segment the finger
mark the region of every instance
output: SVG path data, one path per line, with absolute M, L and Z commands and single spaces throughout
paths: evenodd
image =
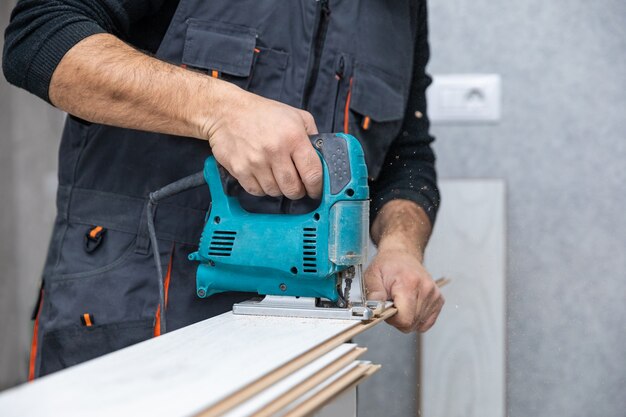
M 376 301 L 387 301 L 389 297 L 388 293 L 384 286 L 383 280 L 379 273 L 374 272 L 374 267 L 369 267 L 364 274 L 365 278 L 366 296 L 367 300 Z
M 435 304 L 434 308 L 430 314 L 424 322 L 418 325 L 418 331 L 425 332 L 429 330 L 435 323 L 443 307 L 445 301 L 442 296 Z
M 299 147 L 292 153 L 292 159 L 308 195 L 312 198 L 318 198 L 321 196 L 322 186 L 322 166 L 321 161 L 317 153 L 307 140 L 305 144 Z
M 441 311 L 442 308 L 445 303 L 445 300 L 443 296 L 439 290 L 436 295 L 436 297 L 431 304 L 429 310 L 428 315 L 430 315 L 434 313 L 437 314 Z
M 306 132 L 310 135 L 319 133 L 318 132 L 318 131 L 314 118 L 309 112 L 300 110 L 300 115 L 302 118 Z
M 243 167 L 242 164 L 236 164 L 229 167 L 224 166 L 229 173 L 239 184 L 246 192 L 252 195 L 261 197 L 266 195 L 258 182 L 251 172 Z
M 418 331 L 423 332 L 429 329 L 435 322 L 443 306 L 445 301 L 438 288 L 435 289 L 438 291 L 433 291 L 433 295 L 429 298 L 428 305 L 420 312 L 416 312 L 420 317 L 418 324 Z
M 416 311 L 416 317 L 418 324 L 424 323 L 430 315 L 438 299 L 441 295 L 440 290 L 432 279 L 426 279 L 422 281 L 417 294 Z
M 403 291 L 399 290 L 397 291 L 392 291 L 392 294 L 394 305 L 397 309 L 397 313 L 393 317 L 388 320 L 388 323 L 406 333 L 414 331 L 417 323 L 416 316 L 416 299 L 414 291 Z
M 266 195 L 261 186 L 258 182 L 252 175 L 247 175 L 240 178 L 236 178 L 239 183 L 246 192 L 254 196 L 262 197 Z
M 291 159 L 287 159 L 278 163 L 277 163 L 272 166 L 272 173 L 282 194 L 283 195 L 292 200 L 296 200 L 304 197 L 306 190 Z
M 256 172 L 255 176 L 256 180 L 259 184 L 265 194 L 274 197 L 278 197 L 282 195 L 279 187 L 272 173 L 272 171 L 269 167 L 260 171 Z

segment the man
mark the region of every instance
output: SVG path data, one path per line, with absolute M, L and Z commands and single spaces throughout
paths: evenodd
M 43 375 L 160 334 L 159 318 L 161 311 L 143 210 L 148 193 L 199 170 L 210 152 L 249 194 L 260 198 L 251 203 L 273 212 L 298 212 L 299 200 L 321 195 L 321 164 L 307 137 L 312 133 L 342 131 L 355 135 L 364 147 L 370 178 L 372 201 L 371 235 L 379 250 L 365 276 L 369 299 L 393 300 L 399 311 L 389 322 L 404 332 L 430 329 L 443 305 L 442 296 L 421 262 L 439 201 L 424 96 L 429 80 L 424 71 L 428 58 L 426 1 L 254 0 L 146 0 L 138 1 L 104 0 L 25 0 L 18 2 L 6 33 L 3 67 L 7 79 L 69 113 L 60 149 L 58 212 L 45 268 L 31 355 L 30 378 Z M 164 278 L 168 331 L 226 311 L 250 294 L 222 293 L 203 300 L 195 297 L 195 265 L 186 258 L 195 249 L 210 200 L 206 189 L 195 189 L 161 202 L 155 218 Z

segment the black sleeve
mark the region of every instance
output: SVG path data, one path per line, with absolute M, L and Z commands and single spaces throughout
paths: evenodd
M 378 212 L 386 202 L 396 199 L 404 199 L 413 201 L 423 208 L 434 226 L 440 199 L 435 168 L 435 156 L 430 144 L 435 140 L 429 133 L 429 121 L 426 114 L 426 100 L 425 93 L 426 89 L 431 82 L 431 78 L 424 71 L 429 58 L 428 31 L 426 1 L 422 1 L 419 7 L 419 23 L 417 28 L 411 89 L 402 128 L 399 135 L 391 145 L 378 178 L 370 183 L 372 199 L 371 203 L 372 223 Z
M 10 23 L 6 29 L 3 56 L 3 71 L 6 78 L 10 83 L 25 89 L 49 102 L 48 90 L 52 74 L 67 51 L 84 38 L 99 33 L 111 33 L 126 40 L 131 28 L 131 24 L 159 10 L 164 0 L 20 0 L 12 12 Z

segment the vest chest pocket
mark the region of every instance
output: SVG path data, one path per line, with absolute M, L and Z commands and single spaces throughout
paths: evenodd
M 406 99 L 408 92 L 408 83 L 401 78 L 390 74 L 379 69 L 356 61 L 349 83 L 343 104 L 338 106 L 336 117 L 335 130 L 342 131 L 352 134 L 359 139 L 364 149 L 370 177 L 376 178 L 379 173 L 387 151 L 389 147 L 400 131 L 405 113 Z
M 182 60 L 183 65 L 206 73 L 211 76 L 233 83 L 246 90 L 270 99 L 281 100 L 282 96 L 285 70 L 287 67 L 289 55 L 288 53 L 263 46 L 259 41 L 256 31 L 249 27 L 213 21 L 203 21 L 195 19 L 187 19 L 188 26 L 185 39 Z

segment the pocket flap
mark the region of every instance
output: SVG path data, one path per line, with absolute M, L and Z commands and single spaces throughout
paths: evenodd
M 357 63 L 354 72 L 350 108 L 361 115 L 368 116 L 373 120 L 377 122 L 387 122 L 401 119 L 404 117 L 405 105 L 405 96 L 406 92 L 403 87 L 404 83 L 400 79 L 396 79 L 391 75 L 372 67 Z
M 247 27 L 217 22 L 212 22 L 189 19 L 182 59 L 183 64 L 196 68 L 215 70 L 236 76 L 246 77 L 250 75 L 256 41 L 256 34 L 254 30 Z

